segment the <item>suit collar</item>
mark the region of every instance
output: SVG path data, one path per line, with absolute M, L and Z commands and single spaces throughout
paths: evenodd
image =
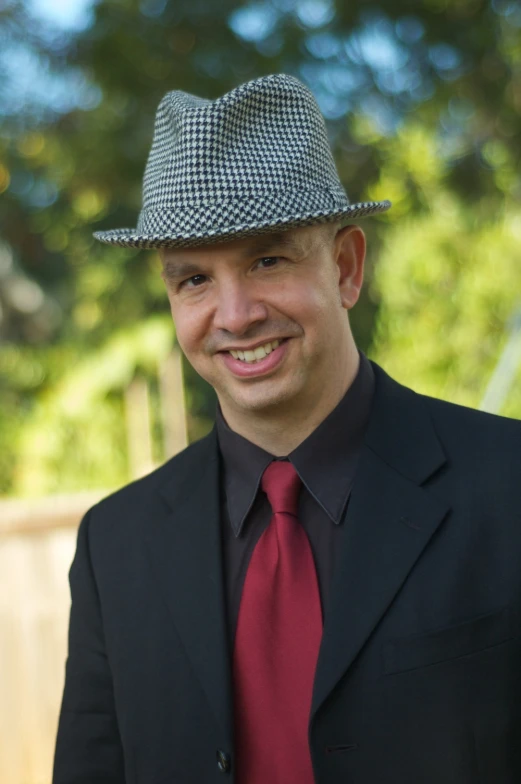
M 431 421 L 424 398 L 391 378 L 379 365 L 371 361 L 375 376 L 375 399 L 365 439 L 366 446 L 374 452 L 389 466 L 418 485 L 424 482 L 446 462 L 445 454 Z

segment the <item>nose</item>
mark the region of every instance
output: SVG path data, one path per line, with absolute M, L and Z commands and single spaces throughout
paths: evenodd
M 267 309 L 265 304 L 257 298 L 251 285 L 244 281 L 234 280 L 229 280 L 220 287 L 217 304 L 214 316 L 214 327 L 235 335 L 244 335 L 253 324 L 263 321 L 267 318 Z

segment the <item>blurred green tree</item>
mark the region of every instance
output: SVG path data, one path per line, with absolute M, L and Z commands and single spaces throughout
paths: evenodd
M 251 77 L 282 71 L 297 75 L 312 88 L 326 117 L 341 176 L 352 199 L 391 198 L 395 206 L 388 215 L 365 223 L 370 247 L 367 288 L 351 319 L 360 345 L 401 380 L 430 393 L 477 405 L 502 346 L 521 280 L 515 253 L 519 237 L 521 73 L 521 3 L 514 0 L 411 0 L 342 3 L 331 0 L 276 0 L 246 3 L 202 0 L 102 0 L 91 7 L 79 29 L 65 31 L 42 19 L 29 1 L 6 0 L 0 10 L 0 309 L 0 491 L 29 493 L 121 483 L 129 477 L 121 429 L 121 392 L 133 373 L 141 372 L 153 381 L 166 344 L 175 339 L 154 254 L 103 247 L 90 237 L 94 229 L 134 225 L 141 198 L 140 188 L 157 105 L 166 90 L 180 89 L 213 98 Z M 197 438 L 210 425 L 214 402 L 212 391 L 187 367 L 186 371 L 191 437 Z M 161 336 L 144 350 L 140 330 L 161 323 Z M 521 417 L 521 397 L 513 393 L 504 412 Z M 121 370 L 105 378 L 107 357 Z M 74 391 L 72 411 L 67 395 Z

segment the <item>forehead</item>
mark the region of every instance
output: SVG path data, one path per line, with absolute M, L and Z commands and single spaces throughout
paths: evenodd
M 172 271 L 196 264 L 214 261 L 221 258 L 229 260 L 242 261 L 276 252 L 300 256 L 305 255 L 314 248 L 324 232 L 323 226 L 312 226 L 291 230 L 258 235 L 231 241 L 214 243 L 193 248 L 160 248 L 160 255 L 164 265 Z

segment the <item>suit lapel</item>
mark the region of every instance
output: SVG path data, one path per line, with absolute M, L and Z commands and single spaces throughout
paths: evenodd
M 344 675 L 386 611 L 434 533 L 447 514 L 448 504 L 421 484 L 445 463 L 445 457 L 421 398 L 392 380 L 377 366 L 373 364 L 376 378 L 375 397 L 367 433 L 344 524 L 342 545 L 332 582 L 329 607 L 325 610 L 323 638 L 317 665 L 311 715 L 315 714 L 340 679 Z
M 169 610 L 183 644 L 215 715 L 231 744 L 232 733 L 230 656 L 224 597 L 220 528 L 218 448 L 214 429 L 207 437 L 176 457 L 171 464 L 171 481 L 160 489 L 171 511 L 164 518 L 148 520 L 146 530 L 147 546 Z

